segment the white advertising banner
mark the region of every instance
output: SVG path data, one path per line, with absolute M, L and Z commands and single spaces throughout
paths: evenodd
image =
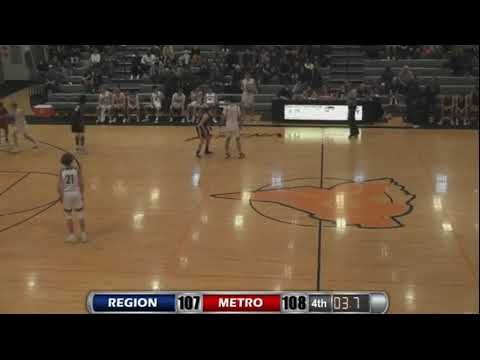
M 348 105 L 329 105 L 307 104 L 299 104 L 297 105 L 285 105 L 284 112 L 285 110 L 285 120 L 302 120 L 325 121 L 348 121 Z M 356 107 L 355 121 L 361 121 L 363 117 L 363 107 L 360 105 Z

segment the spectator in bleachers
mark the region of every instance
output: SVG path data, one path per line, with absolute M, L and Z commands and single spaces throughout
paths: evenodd
M 386 67 L 381 76 L 381 80 L 383 84 L 385 91 L 386 94 L 390 94 L 390 93 L 392 86 L 393 79 L 395 76 L 393 72 L 390 67 Z
M 284 85 L 286 86 L 282 86 L 282 88 L 276 93 L 277 98 L 284 100 L 290 100 L 292 97 L 292 95 L 288 87 L 288 86 Z
M 330 95 L 329 90 L 326 84 L 323 84 L 320 88 L 318 92 L 319 97 L 329 97 Z
M 93 92 L 93 71 L 91 70 L 87 70 L 84 74 L 82 78 L 82 84 L 84 87 L 86 92 Z
M 162 54 L 166 63 L 173 63 L 175 59 L 175 53 L 174 49 L 172 45 L 164 45 L 163 49 L 162 50 Z
M 270 65 L 267 61 L 267 63 L 262 63 L 257 74 L 258 83 L 261 84 L 267 82 L 271 79 L 272 75 L 271 68 L 270 70 Z
M 89 61 L 90 59 L 90 65 L 93 67 L 98 67 L 101 61 L 101 56 L 97 48 L 94 48 L 93 51 L 90 56 Z
M 316 78 L 316 71 L 314 63 L 309 59 L 306 59 L 304 63 L 302 68 L 301 69 L 301 74 L 300 79 L 303 81 L 301 82 L 305 82 L 310 86 L 317 88 L 319 87 L 314 87 L 314 82 Z
M 49 65 L 49 69 L 46 75 L 46 81 L 45 86 L 46 84 L 47 95 L 51 92 L 56 92 L 58 91 L 59 79 L 59 75 L 55 69 L 53 65 Z
M 147 53 L 142 56 L 141 61 L 141 65 L 143 69 L 143 72 L 148 74 L 152 78 L 154 74 L 154 66 L 156 61 L 156 57 L 155 56 L 151 51 L 152 50 L 148 50 Z
M 409 69 L 408 65 L 405 65 L 399 73 L 398 76 L 397 76 L 399 80 L 402 87 L 402 91 L 405 91 L 409 85 L 412 80 L 414 79 L 414 75 L 412 71 Z
M 40 80 L 43 81 L 44 81 L 47 73 L 49 69 L 49 68 L 48 64 L 43 61 L 41 61 L 37 66 L 37 72 L 38 72 L 40 76 Z
M 103 77 L 101 72 L 99 71 L 94 70 L 93 73 L 93 87 L 92 91 L 94 92 L 98 92 L 100 88 L 103 84 Z
M 143 70 L 141 62 L 141 59 L 136 51 L 135 51 L 132 58 L 131 71 L 130 81 L 131 80 L 135 79 L 134 78 L 138 80 L 139 78 L 143 76 Z
M 218 63 L 214 62 L 211 67 L 210 70 L 210 76 L 209 80 L 214 87 L 220 86 L 223 80 L 223 75 L 221 71 L 220 67 Z
M 409 45 L 398 45 L 397 48 L 397 52 L 398 58 L 402 59 L 406 59 L 409 57 L 410 53 L 410 49 Z
M 152 82 L 155 83 L 161 82 L 162 73 L 164 72 L 164 64 L 161 58 L 157 57 L 156 58 L 155 62 L 152 68 L 153 75 L 151 77 Z
M 240 64 L 245 67 L 249 67 L 249 68 L 253 65 L 254 61 L 254 55 L 253 51 L 249 48 L 247 48 L 243 54 Z
M 191 60 L 192 64 L 197 65 L 199 65 L 201 62 L 201 53 L 199 48 L 198 45 L 194 45 L 191 51 L 192 60 L 191 58 Z
M 303 94 L 306 89 L 306 85 L 307 84 L 303 83 L 299 78 L 296 83 L 293 87 L 292 92 L 292 99 L 295 100 L 300 100 L 303 98 Z
M 304 100 L 314 100 L 318 99 L 319 95 L 316 92 L 311 86 L 307 86 L 302 96 Z
M 108 54 L 109 55 L 105 55 L 101 64 L 101 71 L 103 75 L 109 78 L 109 79 L 113 77 L 114 73 L 115 63 L 114 65 L 114 60 L 112 55 Z
M 188 66 L 190 65 L 191 57 L 189 50 L 186 49 L 178 59 L 178 64 L 183 67 L 184 66 Z
M 399 45 L 385 45 L 385 50 L 387 58 L 387 60 L 396 60 L 398 57 L 398 49 Z
M 283 84 L 288 84 L 290 79 L 290 75 L 289 77 L 290 72 L 290 68 L 289 64 L 286 59 L 287 58 L 282 58 L 280 62 L 279 68 L 279 72 L 280 82 Z
M 151 51 L 156 57 L 157 58 L 162 58 L 162 50 L 160 45 L 153 45 L 151 49 Z

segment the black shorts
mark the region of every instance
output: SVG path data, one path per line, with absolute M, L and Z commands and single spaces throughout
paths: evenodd
M 201 138 L 205 139 L 211 136 L 211 132 L 208 126 L 197 126 L 196 129 L 198 137 Z
M 72 133 L 83 133 L 85 132 L 85 128 L 84 124 L 72 124 L 71 129 Z

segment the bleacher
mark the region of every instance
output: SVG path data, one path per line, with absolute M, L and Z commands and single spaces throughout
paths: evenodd
M 444 59 L 381 60 L 369 60 L 360 45 L 331 45 L 331 66 L 328 74 L 323 74 L 324 82 L 331 87 L 341 86 L 346 80 L 355 83 L 374 81 L 378 80 L 386 66 L 390 67 L 395 73 L 399 72 L 403 66 L 407 65 L 418 78 L 421 84 L 425 85 L 432 82 L 434 77 L 438 77 L 441 87 L 441 94 L 466 94 L 479 84 L 478 71 L 476 76 L 467 77 L 463 76 L 453 76 Z M 141 56 L 152 47 L 143 45 L 127 45 L 119 47 L 117 51 L 121 54 L 120 59 L 113 73 L 113 77 L 104 83 L 106 87 L 113 88 L 119 85 L 122 90 L 134 90 L 138 91 L 141 103 L 145 105 L 149 103 L 149 97 L 153 84 L 150 78 L 145 77 L 139 80 L 130 80 L 131 55 L 136 51 Z M 50 94 L 48 101 L 59 113 L 71 111 L 81 95 L 85 93 L 82 83 L 82 75 L 88 63 L 89 53 L 83 52 L 81 56 L 82 69 L 74 70 L 72 76 L 68 77 L 68 83 L 60 85 L 57 93 Z M 271 101 L 282 85 L 278 83 L 266 83 L 259 86 L 259 92 L 256 97 L 256 112 L 268 112 L 271 108 Z M 215 56 L 220 50 L 220 45 L 198 45 L 202 55 L 206 57 Z M 240 88 L 234 93 L 218 93 L 219 97 L 231 101 L 239 102 L 241 97 Z M 87 94 L 87 107 L 94 115 L 98 96 L 94 94 Z M 179 53 L 193 45 L 174 45 L 174 50 Z M 388 98 L 383 96 L 381 100 L 389 112 Z M 162 90 L 162 84 L 157 84 Z M 400 109 L 404 107 L 401 101 Z

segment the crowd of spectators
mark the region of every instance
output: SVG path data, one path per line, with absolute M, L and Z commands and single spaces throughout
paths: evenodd
M 154 46 L 142 56 L 137 53 L 132 54 L 130 60 L 129 79 L 151 78 L 154 83 L 176 83 L 188 91 L 199 83 L 208 83 L 216 89 L 225 92 L 237 92 L 240 85 L 240 81 L 246 72 L 250 72 L 258 84 L 272 82 L 284 84 L 294 84 L 300 79 L 316 88 L 320 88 L 322 84 L 322 69 L 328 68 L 329 64 L 328 49 L 314 49 L 310 46 L 257 46 L 223 45 L 216 49 L 208 56 L 203 56 L 198 46 L 176 52 L 172 45 Z
M 362 45 L 368 57 L 372 59 L 398 60 L 411 59 L 445 59 L 448 61 L 444 65 L 451 69 L 453 75 L 462 76 L 471 75 L 475 73 L 474 68 L 478 68 L 478 45 Z
M 175 51 L 174 45 L 154 45 L 144 54 L 137 53 L 118 52 L 119 45 L 102 46 L 98 45 L 57 45 L 48 47 L 49 57 L 48 63 L 39 64 L 36 68 L 49 91 L 56 91 L 59 85 L 68 83 L 68 77 L 74 73 L 82 75 L 82 83 L 88 92 L 98 92 L 104 81 L 114 77 L 133 79 L 149 79 L 154 83 L 163 83 L 173 90 L 181 85 L 187 92 L 200 83 L 208 83 L 217 90 L 225 92 L 237 92 L 240 86 L 240 81 L 246 72 L 250 72 L 258 84 L 271 82 L 285 84 L 296 84 L 299 80 L 315 89 L 322 88 L 322 72 L 328 71 L 330 65 L 329 46 L 314 47 L 310 45 L 269 46 L 265 45 L 220 45 L 208 56 L 202 56 L 202 52 L 196 45 L 181 51 Z M 88 52 L 88 61 L 81 61 L 81 52 Z M 119 76 L 115 76 L 115 70 L 120 70 Z

